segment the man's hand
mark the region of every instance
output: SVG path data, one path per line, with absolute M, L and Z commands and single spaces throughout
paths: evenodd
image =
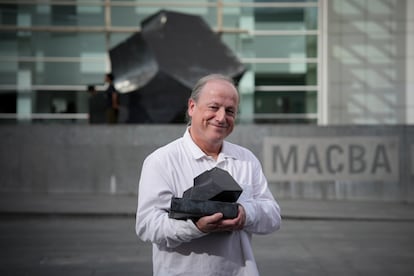
M 232 219 L 223 219 L 223 213 L 218 213 L 208 216 L 201 217 L 196 223 L 196 225 L 200 231 L 207 233 L 214 232 L 241 230 L 244 226 L 246 218 L 245 209 L 239 204 L 238 210 L 238 214 L 236 218 Z

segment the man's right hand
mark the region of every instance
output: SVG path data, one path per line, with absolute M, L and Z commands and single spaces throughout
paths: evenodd
M 222 213 L 215 213 L 215 214 L 208 216 L 201 217 L 196 223 L 195 223 L 198 229 L 203 232 L 206 233 L 221 231 L 221 229 L 219 227 L 221 219 L 222 221 L 223 215 Z
M 243 206 L 239 204 L 238 209 L 238 214 L 236 218 L 232 219 L 222 219 L 224 214 L 220 213 L 216 213 L 212 215 L 202 217 L 195 223 L 199 230 L 205 233 L 216 232 L 226 232 L 239 230 L 243 229 L 246 220 L 246 216 L 245 211 Z

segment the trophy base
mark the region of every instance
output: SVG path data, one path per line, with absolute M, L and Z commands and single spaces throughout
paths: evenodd
M 231 202 L 224 202 L 208 200 L 196 200 L 184 198 L 180 198 L 174 197 L 171 201 L 171 207 L 169 213 L 169 218 L 180 219 L 198 219 L 201 217 L 211 215 L 217 213 L 223 213 L 223 219 L 232 219 L 237 217 L 238 211 L 238 204 Z

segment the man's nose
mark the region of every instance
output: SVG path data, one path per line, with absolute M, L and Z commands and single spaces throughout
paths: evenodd
M 222 107 L 223 108 L 219 108 L 216 113 L 216 118 L 217 120 L 222 122 L 223 121 L 225 120 L 226 113 L 224 108 Z

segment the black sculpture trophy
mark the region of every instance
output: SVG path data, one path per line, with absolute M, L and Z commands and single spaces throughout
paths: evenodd
M 222 213 L 224 219 L 231 219 L 237 217 L 238 211 L 238 206 L 236 202 L 242 192 L 242 188 L 238 184 L 228 172 L 216 167 L 214 169 L 208 170 L 194 178 L 194 186 L 191 188 L 185 191 L 182 198 L 173 197 L 171 201 L 171 206 L 169 214 L 169 218 L 180 219 L 197 219 L 203 216 L 210 215 L 220 212 Z

